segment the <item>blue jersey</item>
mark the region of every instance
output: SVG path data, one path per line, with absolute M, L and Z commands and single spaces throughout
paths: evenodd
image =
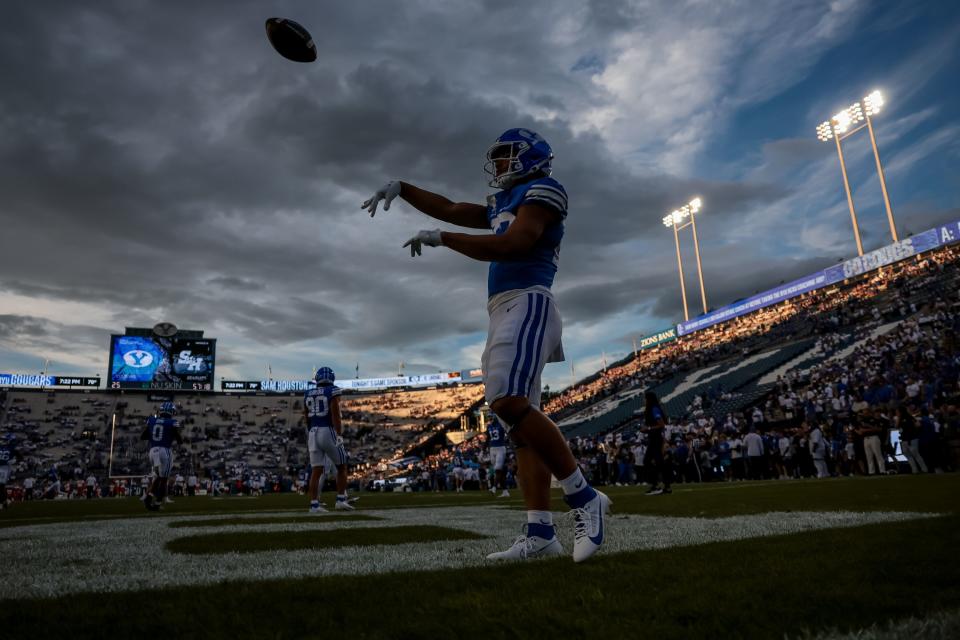
M 16 457 L 16 453 L 13 447 L 8 444 L 0 444 L 0 466 L 9 466 Z
M 51 467 L 51 468 L 48 473 L 48 476 L 51 482 L 59 482 L 59 479 L 56 467 Z
M 342 390 L 334 385 L 320 385 L 305 392 L 304 404 L 308 420 L 307 431 L 315 427 L 327 427 L 334 428 L 330 410 L 332 403 L 332 399 L 341 395 Z
M 156 447 L 171 448 L 177 427 L 177 421 L 171 418 L 161 418 L 154 416 L 150 416 L 147 421 L 147 425 L 149 434 L 149 447 Z
M 547 226 L 527 257 L 517 260 L 490 263 L 488 275 L 488 296 L 515 289 L 524 289 L 536 286 L 551 287 L 558 267 L 560 246 L 564 232 L 564 223 L 567 213 L 567 195 L 559 182 L 549 177 L 542 177 L 499 192 L 489 197 L 487 207 L 487 218 L 493 232 L 497 235 L 503 235 L 513 221 L 521 206 L 528 204 L 537 205 L 559 213 L 559 220 Z
M 502 447 L 506 446 L 505 431 L 498 421 L 494 420 L 489 425 L 487 428 L 488 440 L 488 446 L 493 447 Z

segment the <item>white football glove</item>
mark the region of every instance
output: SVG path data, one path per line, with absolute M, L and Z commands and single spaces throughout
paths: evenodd
M 375 192 L 373 196 L 364 202 L 361 206 L 369 212 L 371 217 L 375 216 L 379 202 L 384 200 L 384 211 L 389 210 L 391 202 L 400 194 L 401 188 L 401 183 L 398 179 L 387 183 Z
M 421 255 L 422 245 L 434 247 L 443 245 L 440 229 L 434 230 L 422 230 L 418 232 L 416 236 L 407 241 L 403 246 L 404 248 L 409 246 L 411 251 L 411 257 L 417 255 Z
M 335 443 L 337 447 L 343 446 L 344 442 L 342 435 L 337 435 Z

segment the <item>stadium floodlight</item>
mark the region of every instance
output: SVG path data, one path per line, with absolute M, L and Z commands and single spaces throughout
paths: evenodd
M 837 150 L 840 161 L 844 185 L 859 255 L 863 256 L 863 249 L 841 144 L 841 140 L 864 128 L 868 129 L 872 145 L 892 238 L 896 242 L 898 237 L 887 191 L 886 184 L 873 129 L 871 116 L 876 115 L 885 104 L 881 91 L 875 90 L 859 101 L 839 112 L 829 120 L 818 125 L 816 130 L 818 139 L 825 142 L 832 139 L 836 141 Z M 858 124 L 866 120 L 865 124 Z
M 819 140 L 824 141 L 828 141 L 833 138 L 833 130 L 832 125 L 830 121 L 826 121 L 817 126 L 817 135 Z
M 864 98 L 863 102 L 867 116 L 872 116 L 878 114 L 884 104 L 882 95 L 880 91 L 876 90 Z
M 708 309 L 703 278 L 698 239 L 695 222 L 695 215 L 702 209 L 702 199 L 697 197 L 692 199 L 689 203 L 665 216 L 662 221 L 665 226 L 673 228 L 674 234 L 680 279 L 681 295 L 683 303 L 685 321 L 689 320 L 689 313 L 687 303 L 681 253 L 679 243 L 679 231 L 690 225 L 692 228 L 700 287 L 704 313 L 706 313 Z M 689 217 L 689 222 L 683 222 Z

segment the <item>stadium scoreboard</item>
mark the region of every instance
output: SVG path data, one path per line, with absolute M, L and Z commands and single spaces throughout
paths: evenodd
M 108 389 L 173 390 L 214 391 L 214 376 L 216 339 L 204 338 L 201 331 L 179 331 L 170 336 L 160 335 L 149 329 L 128 328 L 124 335 L 111 335 L 110 347 Z

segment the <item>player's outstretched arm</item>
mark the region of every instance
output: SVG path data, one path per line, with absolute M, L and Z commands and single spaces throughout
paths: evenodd
M 517 213 L 517 217 L 503 234 L 475 235 L 435 231 L 422 231 L 403 246 L 411 246 L 411 255 L 419 255 L 423 244 L 430 246 L 445 246 L 466 256 L 481 261 L 506 261 L 526 258 L 548 225 L 559 218 L 559 214 L 551 209 L 531 204 L 521 206 Z
M 401 181 L 391 181 L 376 191 L 374 195 L 361 205 L 373 217 L 377 210 L 380 201 L 384 201 L 384 211 L 389 210 L 392 200 L 399 196 L 420 211 L 438 220 L 469 228 L 489 229 L 485 206 L 471 203 L 455 203 L 442 196 Z

